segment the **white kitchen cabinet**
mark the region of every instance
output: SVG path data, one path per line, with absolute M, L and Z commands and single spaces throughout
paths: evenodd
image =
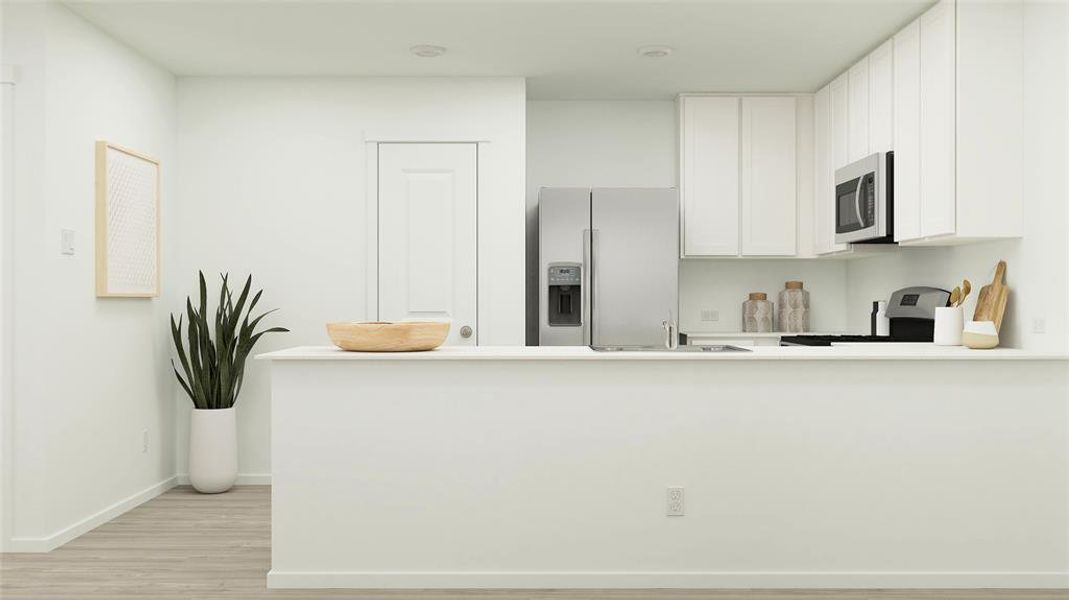
M 894 116 L 893 121 L 895 157 L 894 162 L 894 232 L 896 241 L 913 239 L 921 237 L 920 211 L 920 22 L 914 21 L 893 37 L 894 53 Z
M 894 63 L 893 40 L 888 40 L 871 53 L 868 58 L 869 71 L 868 76 L 868 153 L 893 151 L 893 111 L 894 89 Z
M 680 141 L 680 186 L 682 213 L 682 243 L 684 256 L 736 256 L 739 252 L 739 98 L 732 96 L 682 96 L 679 102 L 681 124 Z
M 976 241 L 1021 236 L 1023 214 L 1019 188 L 1023 170 L 1021 153 L 1022 69 L 1020 59 L 1023 43 L 1021 3 L 998 2 L 994 3 L 941 1 L 894 37 L 895 239 L 907 245 L 950 245 Z
M 933 236 L 954 233 L 955 223 L 955 65 L 954 3 L 943 1 L 920 17 L 920 155 L 921 159 L 920 226 L 922 236 Z
M 793 256 L 796 252 L 796 103 L 793 97 L 746 97 L 742 99 L 741 146 L 741 251 L 742 255 L 777 256 Z
M 869 58 L 865 57 L 851 68 L 847 73 L 848 105 L 847 115 L 848 121 L 848 162 L 852 162 L 863 158 L 869 154 Z
M 831 131 L 831 153 L 832 161 L 831 165 L 833 173 L 837 169 L 849 164 L 850 160 L 849 145 L 849 95 L 847 74 L 845 72 L 830 83 Z
M 797 252 L 797 152 L 796 102 L 794 96 L 755 96 L 681 95 L 679 99 L 680 129 L 680 174 L 682 253 L 683 257 L 752 256 L 794 256 Z
M 847 245 L 835 243 L 834 219 L 832 199 L 834 195 L 834 171 L 832 153 L 832 88 L 830 84 L 817 92 L 814 96 L 814 192 L 812 211 L 814 228 L 814 253 L 818 255 L 830 254 L 846 250 Z

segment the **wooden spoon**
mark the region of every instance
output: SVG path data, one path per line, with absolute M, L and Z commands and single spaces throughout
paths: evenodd
M 959 287 L 955 287 L 950 295 L 950 306 L 953 307 L 957 306 L 958 302 L 961 297 L 961 291 Z
M 958 306 L 963 306 L 967 298 L 970 293 L 972 288 L 971 283 L 968 279 L 963 280 L 962 292 L 961 297 L 959 301 Z

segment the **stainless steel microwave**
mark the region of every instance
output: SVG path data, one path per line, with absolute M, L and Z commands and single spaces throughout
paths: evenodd
M 893 243 L 893 152 L 872 154 L 835 171 L 835 196 L 834 200 L 835 236 L 836 243 Z

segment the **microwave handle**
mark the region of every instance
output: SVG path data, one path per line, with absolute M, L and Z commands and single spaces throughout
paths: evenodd
M 861 204 L 861 192 L 865 179 L 864 175 L 859 178 L 857 188 L 855 192 L 855 209 L 859 225 L 864 228 L 869 226 L 870 224 L 864 222 L 862 215 Z

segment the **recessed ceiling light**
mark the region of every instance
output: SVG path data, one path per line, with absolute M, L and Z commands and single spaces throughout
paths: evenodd
M 438 57 L 446 53 L 447 49 L 445 47 L 433 45 L 416 45 L 409 48 L 411 53 L 419 57 L 428 58 Z
M 663 45 L 650 45 L 639 47 L 637 51 L 639 55 L 649 58 L 661 58 L 666 57 L 672 54 L 674 48 Z

